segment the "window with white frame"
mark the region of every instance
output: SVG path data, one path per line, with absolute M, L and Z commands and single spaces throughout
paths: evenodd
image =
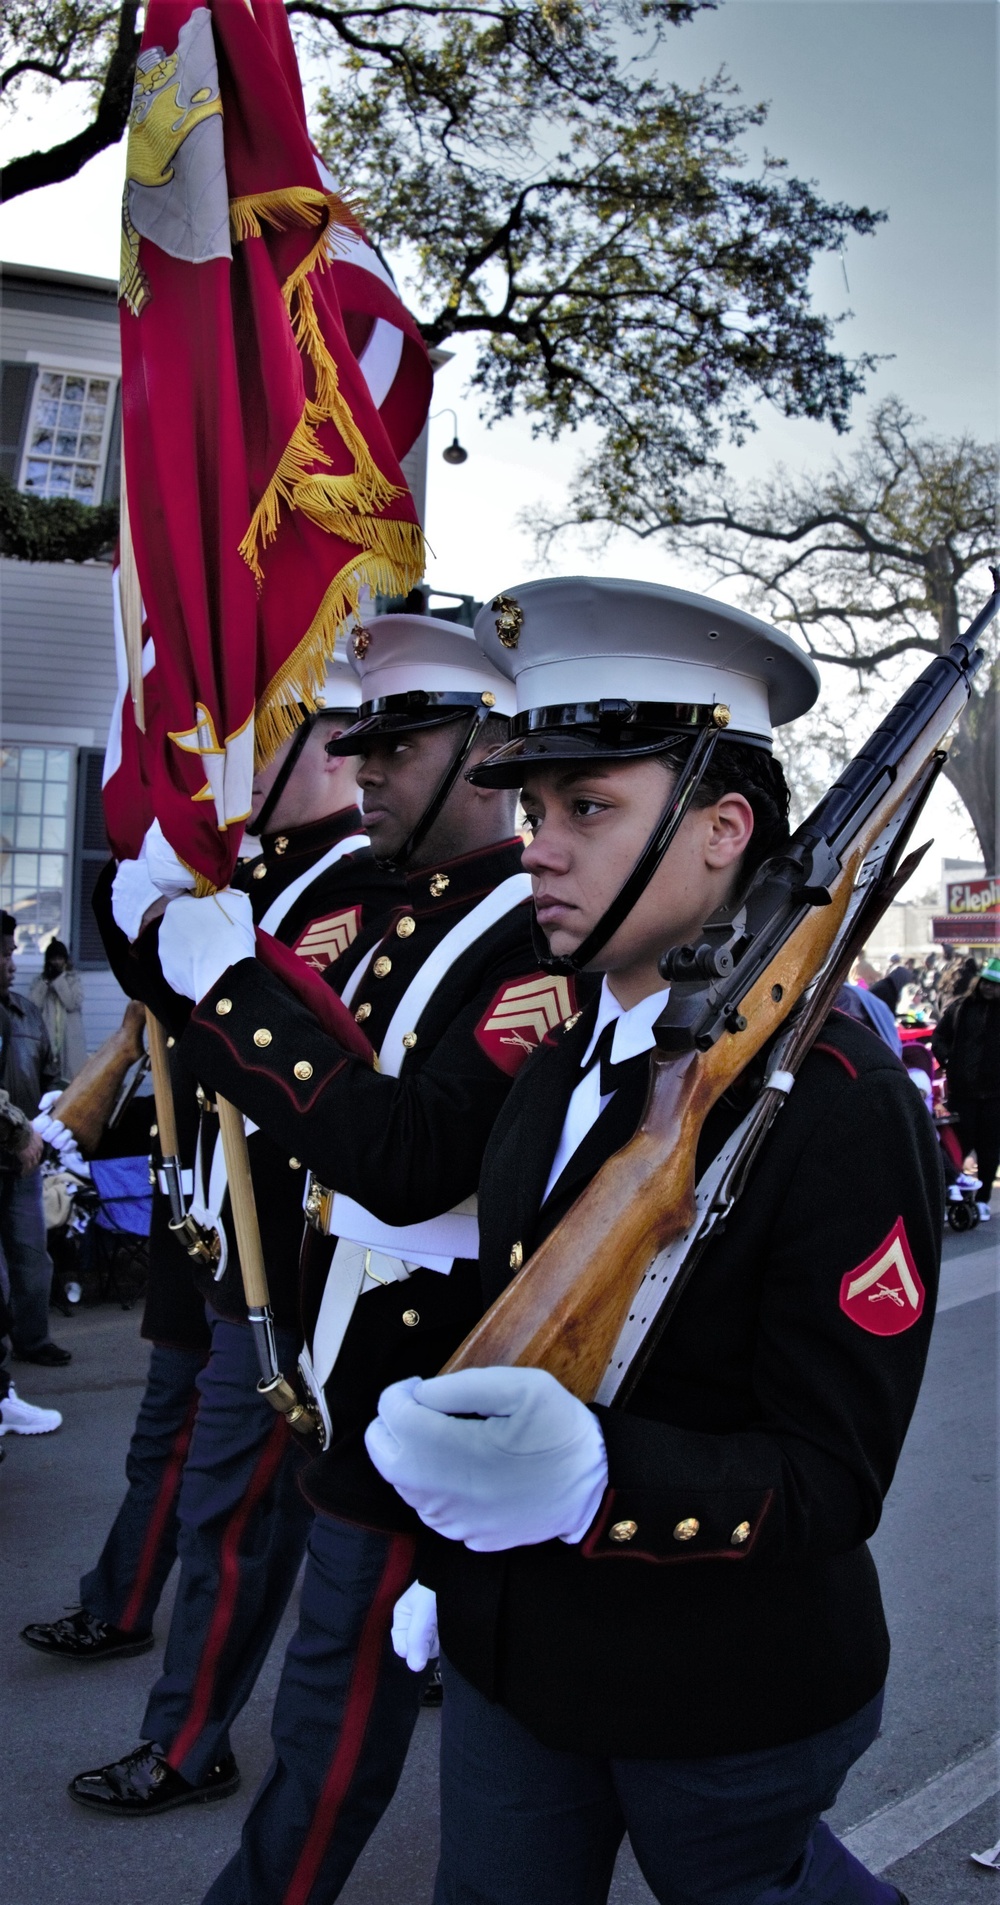
M 112 376 L 41 366 L 36 379 L 26 433 L 18 487 L 44 497 L 68 497 L 85 504 L 100 504 L 113 415 L 117 379 Z
M 75 750 L 69 747 L 6 743 L 0 749 L 0 905 L 18 921 L 18 949 L 23 952 L 40 952 L 50 937 L 69 938 L 69 862 L 72 776 Z

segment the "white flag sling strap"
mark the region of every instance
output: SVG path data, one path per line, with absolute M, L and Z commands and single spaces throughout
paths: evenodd
M 456 1258 L 475 1259 L 479 1246 L 475 1195 L 437 1217 L 400 1227 L 385 1224 L 354 1200 L 337 1191 L 326 1203 L 329 1214 L 325 1229 L 337 1239 L 313 1336 L 311 1357 L 307 1350 L 300 1361 L 301 1374 L 317 1401 L 333 1368 L 359 1295 L 390 1281 L 403 1281 L 419 1266 L 447 1274 Z M 519 873 L 505 880 L 456 923 L 424 962 L 398 1004 L 379 1050 L 379 1071 L 397 1077 L 407 1053 L 403 1034 L 416 1030 L 430 998 L 457 961 L 484 933 L 531 896 L 530 877 Z M 341 997 L 346 1005 L 356 996 L 363 974 L 355 973 Z
M 273 902 L 259 922 L 260 930 L 273 935 L 301 895 L 326 871 L 347 854 L 365 849 L 369 844 L 367 836 L 361 832 L 342 838 L 304 872 L 286 886 Z
M 529 874 L 519 873 L 505 880 L 482 900 L 449 931 L 422 965 L 397 1006 L 379 1050 L 380 1071 L 397 1077 L 407 1050 L 403 1044 L 404 1035 L 417 1029 L 419 1020 L 433 993 L 459 957 L 489 929 L 517 906 L 531 898 L 531 883 Z
M 214 1270 L 214 1281 L 220 1281 L 227 1267 L 228 1243 L 221 1216 L 228 1186 L 224 1149 L 217 1134 L 206 1188 L 202 1155 L 202 1134 L 205 1121 L 202 1117 L 199 1130 L 191 1213 L 201 1225 L 217 1231 L 221 1246 L 219 1261 Z M 347 854 L 365 849 L 370 845 L 367 836 L 359 831 L 340 840 L 295 879 L 288 884 L 272 903 L 258 923 L 261 931 L 274 935 L 297 901 L 317 879 Z M 248 1138 L 260 1128 L 253 1121 L 244 1117 L 244 1129 Z

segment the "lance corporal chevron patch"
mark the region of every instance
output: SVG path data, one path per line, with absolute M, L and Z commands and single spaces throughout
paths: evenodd
M 564 977 L 537 973 L 509 981 L 500 988 L 476 1027 L 476 1041 L 501 1071 L 512 1076 L 530 1054 L 552 1030 L 575 1011 L 575 994 L 571 981 Z
M 885 1336 L 901 1333 L 916 1323 L 923 1311 L 925 1290 L 915 1264 L 901 1216 L 876 1251 L 842 1279 L 839 1299 L 841 1311 L 868 1333 Z
M 361 911 L 361 906 L 354 906 L 310 922 L 291 949 L 317 971 L 322 971 L 331 964 L 352 944 L 358 933 Z

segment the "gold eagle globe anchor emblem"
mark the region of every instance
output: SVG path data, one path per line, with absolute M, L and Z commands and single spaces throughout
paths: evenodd
M 500 594 L 491 603 L 491 610 L 496 617 L 495 624 L 497 636 L 504 647 L 513 650 L 517 648 L 520 634 L 524 621 L 524 613 L 519 603 L 513 598 Z

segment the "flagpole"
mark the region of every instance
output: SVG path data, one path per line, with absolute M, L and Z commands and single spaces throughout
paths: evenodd
M 150 1009 L 146 1006 L 146 1032 L 157 1117 L 159 1148 L 171 1213 L 171 1229 L 180 1230 L 185 1221 L 178 1134 L 167 1050 L 167 1036 L 162 1024 Z
M 262 1374 L 256 1388 L 287 1421 L 290 1428 L 302 1436 L 314 1436 L 319 1430 L 319 1414 L 310 1406 L 303 1403 L 280 1369 L 257 1211 L 243 1115 L 233 1103 L 218 1095 L 216 1101 L 235 1233 L 250 1327 L 253 1333 Z

